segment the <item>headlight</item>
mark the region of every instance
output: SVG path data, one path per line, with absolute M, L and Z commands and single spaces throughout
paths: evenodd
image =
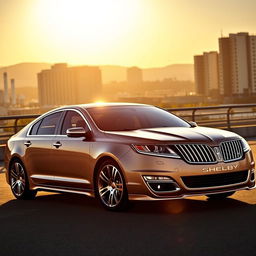
M 250 147 L 246 140 L 243 138 L 241 138 L 242 145 L 244 153 L 245 152 L 246 152 L 250 150 Z
M 168 157 L 173 158 L 180 158 L 180 156 L 175 153 L 170 147 L 171 146 L 165 145 L 132 145 L 132 148 L 137 152 L 143 154 L 158 156 Z

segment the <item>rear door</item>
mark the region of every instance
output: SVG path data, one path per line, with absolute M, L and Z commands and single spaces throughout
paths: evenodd
M 54 113 L 53 113 L 46 116 L 34 124 L 30 130 L 24 142 L 26 148 L 25 157 L 26 166 L 30 175 L 32 182 L 38 185 L 50 185 L 54 184 L 54 160 L 53 155 L 55 147 L 53 147 L 53 139 L 57 130 L 63 111 L 59 111 Z

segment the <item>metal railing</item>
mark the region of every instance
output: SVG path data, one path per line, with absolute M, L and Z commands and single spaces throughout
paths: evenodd
M 175 114 L 187 120 L 193 121 L 198 123 L 198 125 L 203 126 L 219 128 L 230 130 L 235 127 L 248 126 L 256 126 L 256 104 L 237 104 L 235 105 L 223 105 L 217 106 L 199 107 L 177 108 L 171 108 L 166 110 Z M 19 131 L 22 128 L 35 118 L 39 116 L 37 113 L 33 115 L 22 115 L 4 116 L 0 116 L 0 144 L 5 143 L 8 138 Z
M 225 129 L 230 130 L 235 127 L 242 126 L 256 126 L 256 104 L 236 104 L 230 105 L 210 106 L 206 107 L 172 108 L 166 110 L 173 113 L 174 113 L 183 118 L 197 123 L 202 126 L 221 128 Z

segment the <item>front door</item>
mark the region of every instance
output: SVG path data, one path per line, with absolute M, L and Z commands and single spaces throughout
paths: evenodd
M 67 136 L 66 133 L 67 129 L 74 127 L 81 127 L 86 128 L 87 125 L 81 113 L 75 110 L 67 110 L 63 122 L 58 134 L 54 138 L 53 145 L 55 145 L 54 154 L 54 166 L 55 182 L 56 186 L 69 189 L 81 190 L 86 191 L 91 187 L 90 180 L 90 176 L 88 172 L 89 162 L 89 146 L 90 142 L 83 137 L 77 138 L 72 138 Z

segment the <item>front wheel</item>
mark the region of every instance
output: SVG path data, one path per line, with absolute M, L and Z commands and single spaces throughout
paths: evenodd
M 109 210 L 116 211 L 124 210 L 128 205 L 128 195 L 125 183 L 125 181 L 119 166 L 115 162 L 111 160 L 105 160 L 101 165 L 97 172 L 96 176 L 95 185 L 95 189 L 96 195 L 105 208 Z
M 208 198 L 211 199 L 216 199 L 216 200 L 220 199 L 224 199 L 234 194 L 236 192 L 225 192 L 227 193 L 212 194 L 207 195 Z
M 37 191 L 29 189 L 29 184 L 27 174 L 23 165 L 19 160 L 14 160 L 10 167 L 9 174 L 10 180 L 10 184 L 13 195 L 18 199 L 31 199 L 35 198 Z

